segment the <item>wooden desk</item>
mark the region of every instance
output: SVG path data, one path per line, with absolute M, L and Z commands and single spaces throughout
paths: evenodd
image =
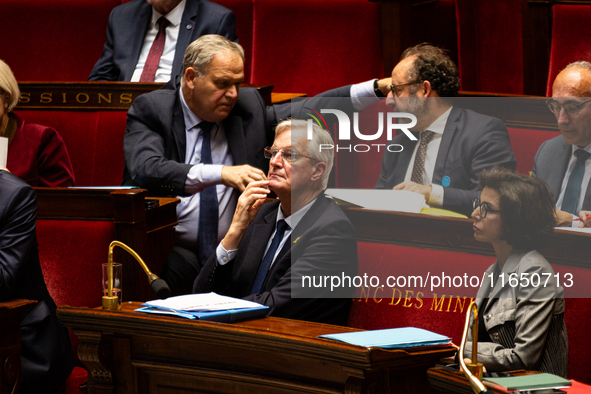
M 16 299 L 0 303 L 0 394 L 5 394 L 17 392 L 21 376 L 21 362 L 20 358 L 21 352 L 21 331 L 20 326 L 22 314 L 36 305 L 38 301 Z
M 88 393 L 187 393 L 191 392 L 230 393 L 427 393 L 429 388 L 425 372 L 443 357 L 451 355 L 456 351 L 450 346 L 427 351 L 409 351 L 359 347 L 316 337 L 321 334 L 356 331 L 351 328 L 298 321 L 271 317 L 233 324 L 194 321 L 171 317 L 149 315 L 133 312 L 139 303 L 123 303 L 123 311 L 113 312 L 83 308 L 60 307 L 57 312 L 61 322 L 80 337 L 78 355 L 89 370 Z
M 356 229 L 358 241 L 403 245 L 416 247 L 454 251 L 493 256 L 494 252 L 491 244 L 475 241 L 473 233 L 473 220 L 468 219 L 396 212 L 371 211 L 354 208 L 345 208 L 344 210 Z M 541 252 L 551 263 L 591 268 L 591 233 L 581 233 L 564 230 L 555 229 L 554 234 L 549 243 Z
M 449 371 L 440 367 L 436 367 L 428 370 L 428 378 L 432 388 L 436 389 L 440 394 L 472 394 L 474 393 L 467 379 L 463 373 Z M 506 393 L 506 391 L 498 389 L 496 385 L 483 381 L 483 383 L 491 392 L 501 394 Z M 538 371 L 524 371 L 511 371 L 510 373 L 517 376 L 522 375 L 538 374 Z
M 105 189 L 35 188 L 38 196 L 38 220 L 56 220 L 113 221 L 115 225 L 115 239 L 128 245 L 142 257 L 150 269 L 158 275 L 174 245 L 174 228 L 177 224 L 176 215 L 176 206 L 180 201 L 175 198 L 158 198 L 160 205 L 146 210 L 144 201 L 148 193 L 145 189 L 125 189 L 119 190 Z M 115 248 L 115 261 L 123 263 L 124 300 L 148 300 L 154 298 L 145 274 L 133 257 L 123 250 Z

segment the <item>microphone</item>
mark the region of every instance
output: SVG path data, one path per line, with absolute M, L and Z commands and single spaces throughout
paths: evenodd
M 475 302 L 473 300 L 468 307 L 462 340 L 460 347 L 458 360 L 475 394 L 493 394 L 493 391 L 485 387 L 481 381 L 483 376 L 483 364 L 477 362 L 477 349 L 478 327 L 478 308 Z M 474 312 L 473 317 L 474 322 L 472 327 L 473 333 L 472 363 L 466 365 L 463 355 L 468 332 L 470 319 L 472 312 Z
M 123 243 L 118 241 L 112 241 L 109 246 L 108 255 L 108 295 L 102 297 L 102 303 L 103 309 L 112 310 L 118 310 L 119 302 L 118 297 L 113 295 L 113 250 L 115 246 L 118 246 L 132 255 L 141 266 L 148 277 L 152 290 L 159 299 L 164 299 L 169 297 L 171 293 L 170 289 L 166 282 L 151 272 L 145 263 L 135 251 Z

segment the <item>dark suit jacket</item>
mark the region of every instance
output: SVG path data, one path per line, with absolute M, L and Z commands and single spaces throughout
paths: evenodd
M 46 288 L 39 261 L 36 234 L 37 200 L 34 189 L 12 174 L 0 170 L 0 301 L 18 298 L 40 301 L 36 307 L 22 316 L 21 325 L 22 354 L 21 352 L 22 378 L 19 393 L 54 393 L 62 385 L 74 366 L 72 352 L 67 331 L 59 322 L 56 315 L 56 307 Z
M 101 57 L 95 65 L 88 79 L 90 81 L 130 81 L 135 70 L 152 15 L 152 6 L 144 0 L 136 0 L 115 7 L 111 13 L 107 29 L 107 39 Z M 235 30 L 235 16 L 230 10 L 218 4 L 205 0 L 188 0 L 181 20 L 179 33 L 172 70 L 171 80 L 182 71 L 182 62 L 186 48 L 193 41 L 203 35 L 210 34 L 216 34 L 224 36 L 230 40 L 237 41 L 237 36 Z
M 564 320 L 565 304 L 563 297 L 563 289 L 555 279 L 552 267 L 540 253 L 534 250 L 529 252 L 521 251 L 513 251 L 508 258 L 501 272 L 507 275 L 513 275 L 521 279 L 524 274 L 531 278 L 533 274 L 545 279 L 544 274 L 552 274 L 542 286 L 532 286 L 526 287 L 509 285 L 505 276 L 505 287 L 498 276 L 494 278 L 494 287 L 491 286 L 491 276 L 498 268 L 498 262 L 489 267 L 483 277 L 483 282 L 477 294 L 476 303 L 484 318 L 485 327 L 492 342 L 478 342 L 478 361 L 484 364 L 488 371 L 495 372 L 522 369 L 546 372 L 566 377 L 568 360 L 568 339 Z M 472 333 L 470 329 L 465 350 L 464 357 L 471 357 L 472 345 Z M 480 310 L 484 299 L 488 295 L 490 298 L 484 310 Z
M 550 140 L 544 142 L 538 150 L 534 159 L 534 167 L 532 175 L 545 181 L 549 186 L 553 194 L 555 201 L 559 196 L 564 177 L 565 177 L 569 162 L 572 155 L 572 145 L 566 143 L 562 135 L 560 135 Z M 590 181 L 585 195 L 582 209 L 587 210 L 591 210 L 591 183 Z
M 160 89 L 140 96 L 136 99 L 128 112 L 126 133 L 124 137 L 124 147 L 125 167 L 122 185 L 134 185 L 149 189 L 151 195 L 177 196 L 185 195 L 184 188 L 186 177 L 192 165 L 185 164 L 186 140 L 184 118 L 178 93 L 180 86 L 178 76 L 175 82 L 171 81 Z M 268 169 L 268 160 L 264 158 L 264 147 L 272 145 L 274 138 L 274 128 L 278 122 L 290 116 L 298 117 L 302 115 L 305 108 L 334 105 L 331 97 L 349 97 L 350 87 L 346 86 L 300 102 L 296 105 L 286 104 L 267 107 L 255 88 L 240 88 L 239 98 L 237 103 L 226 119 L 222 121 L 229 146 L 235 165 L 247 164 L 259 168 L 266 173 Z
M 472 200 L 479 195 L 478 179 L 483 169 L 490 169 L 499 166 L 515 170 L 516 162 L 510 143 L 508 132 L 504 124 L 499 119 L 479 114 L 470 110 L 466 110 L 453 106 L 445 127 L 436 161 L 432 183 L 440 185 L 444 176 L 449 177 L 450 182 L 449 187 L 444 188 L 443 208 L 469 215 L 472 211 Z M 403 151 L 399 153 L 393 153 L 386 150 L 383 156 L 381 173 L 376 188 L 381 189 L 390 189 L 403 181 L 414 149 L 417 141 L 412 141 L 402 133 L 390 140 L 389 145 L 398 144 L 403 146 Z
M 353 226 L 339 207 L 322 193 L 293 231 L 268 273 L 259 294 L 249 295 L 269 239 L 274 232 L 279 202 L 268 203 L 263 206 L 249 227 L 239 247 L 236 258 L 223 266 L 218 264 L 215 255 L 211 256 L 195 281 L 193 291 L 199 293 L 214 291 L 217 293 L 250 300 L 269 306 L 271 315 L 295 319 L 343 325 L 346 323 L 353 293 L 352 288 L 346 288 L 330 293 L 330 285 L 312 289 L 302 288 L 301 281 L 302 276 L 339 276 L 346 275 L 352 278 L 357 274 L 358 265 L 356 236 Z

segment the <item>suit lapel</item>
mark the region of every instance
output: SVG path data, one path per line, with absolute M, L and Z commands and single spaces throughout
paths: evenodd
M 181 102 L 180 101 L 179 94 L 183 94 L 180 92 L 180 88 L 177 84 L 177 90 L 175 90 L 175 103 L 173 111 L 172 126 L 172 135 L 175 142 L 178 153 L 179 161 L 181 163 L 185 163 L 186 153 L 186 138 L 185 125 Z
M 195 30 L 196 20 L 200 11 L 201 3 L 196 1 L 187 1 L 183 14 L 179 28 L 179 33 L 176 48 L 186 48 L 192 40 L 192 36 Z M 175 57 L 174 57 L 171 77 L 173 78 L 181 72 L 182 68 L 182 63 L 184 56 L 184 51 L 175 51 Z
M 582 209 L 585 210 L 591 210 L 591 180 L 588 184 L 586 193 L 584 199 Z
M 554 197 L 557 201 L 562 186 L 563 180 L 567 170 L 568 165 L 572 152 L 571 145 L 567 144 L 564 141 L 563 143 L 561 152 L 560 150 L 555 157 L 555 166 L 553 166 L 547 182 L 551 189 L 554 195 Z
M 125 78 L 124 80 L 129 81 L 133 75 L 138 61 L 143 44 L 149 25 L 152 15 L 152 6 L 147 3 L 145 3 L 135 20 L 130 21 L 129 30 L 136 32 L 142 32 L 142 34 L 134 34 L 133 42 L 129 44 L 129 48 L 133 48 L 133 51 L 128 58 L 128 61 L 121 73 Z
M 445 126 L 437 156 L 436 162 L 433 175 L 432 183 L 440 185 L 443 176 L 448 153 L 450 149 L 451 143 L 455 134 L 461 113 L 461 109 L 454 106 L 449 116 Z
M 222 122 L 230 151 L 235 165 L 247 164 L 246 145 L 243 129 L 242 119 L 239 117 L 230 115 Z
M 273 209 L 264 216 L 262 220 L 254 225 L 251 240 L 249 244 L 248 252 L 241 267 L 241 272 L 238 273 L 238 277 L 245 279 L 244 290 L 249 294 L 252 287 L 261 262 L 264 256 L 265 250 L 269 240 L 274 230 L 277 216 L 277 209 Z M 262 290 L 264 287 L 264 282 L 263 284 Z

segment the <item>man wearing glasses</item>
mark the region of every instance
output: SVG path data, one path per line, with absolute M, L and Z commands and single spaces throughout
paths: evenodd
M 540 147 L 534 159 L 534 169 L 532 175 L 544 180 L 550 187 L 556 200 L 557 216 L 557 226 L 591 226 L 591 220 L 587 219 L 591 209 L 591 92 L 591 63 L 584 61 L 579 61 L 570 64 L 562 71 L 558 75 L 553 83 L 552 98 L 547 101 L 549 109 L 555 114 L 561 135 L 544 142 Z
M 357 245 L 354 227 L 333 200 L 325 197 L 323 191 L 326 187 L 334 158 L 334 150 L 318 150 L 321 144 L 334 144 L 330 134 L 317 125 L 313 126 L 313 139 L 307 140 L 307 123 L 302 120 L 285 120 L 276 127 L 274 145 L 265 148 L 265 156 L 269 161 L 268 179 L 250 183 L 240 197 L 229 230 L 201 271 L 193 286 L 193 293 L 214 292 L 257 302 L 269 306 L 269 315 L 340 325 L 346 324 L 353 291 L 352 284 L 330 289 L 334 281 L 317 286 L 310 286 L 325 277 L 352 278 L 358 273 Z M 280 200 L 264 204 L 270 190 L 276 194 Z M 312 278 L 309 282 L 304 282 L 303 275 Z
M 469 215 L 472 211 L 472 200 L 479 196 L 478 179 L 483 169 L 490 169 L 499 166 L 514 170 L 516 163 L 506 127 L 500 120 L 454 106 L 450 98 L 456 95 L 460 87 L 457 67 L 443 49 L 424 44 L 406 49 L 392 72 L 392 84 L 386 103 L 392 106 L 394 111 L 411 113 L 417 117 L 417 125 L 409 130 L 416 133 L 417 141 L 412 141 L 402 133 L 390 141 L 388 145 L 403 145 L 402 152 L 391 152 L 388 148 L 384 152 L 381 172 L 376 188 L 414 191 L 423 195 L 430 206 L 442 208 Z

